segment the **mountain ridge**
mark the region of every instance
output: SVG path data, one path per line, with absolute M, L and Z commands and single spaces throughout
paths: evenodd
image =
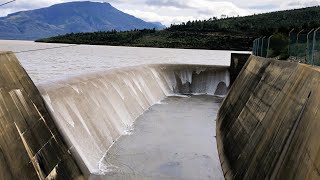
M 43 8 L 33 10 L 16 12 L 8 15 L 5 17 L 0 17 L 0 39 L 9 39 L 32 40 L 69 33 L 105 31 L 115 30 L 120 31 L 139 29 L 163 29 L 163 27 L 155 23 L 147 22 L 114 8 L 111 4 L 104 2 L 105 3 L 85 1 L 78 2 L 70 2 L 58 4 Z

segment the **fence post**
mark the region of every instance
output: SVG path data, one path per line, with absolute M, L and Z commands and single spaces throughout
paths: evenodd
M 314 65 L 314 57 L 316 42 L 316 34 L 317 32 L 320 28 L 320 27 L 318 28 L 314 31 L 313 42 L 312 56 L 312 65 Z
M 255 52 L 254 52 L 257 57 L 258 45 L 258 38 L 256 38 L 255 42 L 256 40 L 255 45 Z
M 260 56 L 263 57 L 263 53 L 264 39 L 267 37 L 266 36 L 262 37 L 262 41 L 261 39 L 262 43 L 261 46 L 261 50 L 260 53 L 261 51 Z
M 257 48 L 256 55 L 259 56 L 259 51 L 260 41 L 261 37 L 260 36 L 257 40 Z
M 253 54 L 255 46 L 255 39 L 253 42 L 252 50 L 252 54 Z
M 289 39 L 288 52 L 289 57 L 290 56 L 290 52 L 291 48 L 290 50 L 291 38 L 291 34 L 294 30 L 294 27 L 289 33 Z
M 256 48 L 254 54 L 255 55 L 257 56 L 258 54 L 257 55 L 259 48 L 259 38 L 257 38 L 256 41 Z
M 256 42 L 255 55 L 257 56 L 258 49 L 259 47 L 258 48 L 259 44 L 259 39 L 257 37 Z
M 295 48 L 298 48 L 299 40 L 299 36 L 304 30 L 303 28 L 302 30 L 298 32 L 295 45 L 297 46 Z M 293 56 L 296 56 L 297 60 L 298 58 L 298 53 Z M 297 50 L 298 49 L 296 49 L 296 50 Z
M 257 45 L 256 56 L 259 56 L 259 52 L 260 40 L 260 36 L 257 40 Z
M 300 32 L 301 34 L 304 30 L 303 28 L 302 30 L 298 32 L 296 42 L 297 45 L 299 42 L 299 38 Z
M 253 55 L 257 55 L 255 54 L 256 50 L 256 46 L 257 40 L 256 38 L 253 42 Z
M 309 55 L 310 57 L 309 49 L 310 51 L 309 42 L 309 36 L 314 30 L 313 28 L 309 33 L 308 31 L 307 38 L 307 43 L 306 47 L 307 45 L 306 50 L 306 56 L 305 63 L 307 63 L 310 58 Z
M 270 42 L 271 38 L 275 35 L 271 35 L 268 39 L 268 43 L 267 50 L 266 58 L 270 57 L 269 56 L 270 46 Z

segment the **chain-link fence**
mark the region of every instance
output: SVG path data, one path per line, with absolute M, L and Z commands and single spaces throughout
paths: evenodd
M 313 65 L 315 65 L 320 66 L 320 31 L 319 33 L 320 28 L 319 28 L 315 30 L 313 38 L 313 44 L 312 55 L 311 60 Z
M 307 35 L 306 51 L 306 56 L 305 63 L 310 64 L 312 64 L 313 50 L 313 39 L 314 29 L 313 29 L 309 31 Z
M 320 66 L 320 28 L 316 29 L 312 29 L 308 30 L 303 29 L 301 30 L 292 30 L 287 34 L 283 34 L 279 33 L 266 37 L 266 36 L 255 39 L 253 43 L 253 54 L 257 56 L 280 59 L 285 60 L 289 59 L 290 60 L 308 64 Z

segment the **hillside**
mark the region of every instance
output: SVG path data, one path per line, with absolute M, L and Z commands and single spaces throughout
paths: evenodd
M 306 8 L 291 10 L 281 11 L 255 15 L 243 17 L 233 17 L 225 19 L 220 19 L 212 18 L 208 20 L 200 21 L 191 21 L 178 25 L 174 25 L 167 30 L 174 31 L 204 32 L 220 32 L 238 34 L 244 34 L 250 36 L 254 36 L 269 35 L 278 32 L 283 33 L 287 33 L 294 28 L 298 30 L 305 29 L 309 29 L 316 28 L 320 26 L 320 7 L 310 7 Z
M 121 32 L 114 32 L 116 31 L 108 32 L 80 33 L 73 33 L 55 37 L 37 40 L 37 42 L 58 43 L 82 44 L 101 45 L 125 46 L 146 47 L 173 48 L 195 49 L 199 49 L 234 50 L 247 50 L 251 48 L 253 39 L 254 38 L 241 35 L 236 35 L 217 33 L 212 34 L 208 33 L 204 33 L 182 32 L 178 31 L 172 32 L 168 30 L 157 31 L 155 30 L 146 30 L 141 30 Z
M 233 17 L 225 19 L 220 19 L 212 18 L 208 20 L 200 21 L 191 21 L 177 25 L 172 25 L 171 27 L 161 31 L 143 30 L 137 31 L 115 32 L 102 32 L 88 33 L 70 34 L 39 40 L 39 42 L 65 43 L 88 44 L 111 45 L 137 46 L 150 47 L 183 48 L 210 49 L 245 50 L 251 50 L 253 40 L 260 36 L 268 36 L 275 33 L 287 34 L 292 28 L 299 29 L 310 29 L 320 27 L 320 6 L 300 9 L 274 12 L 243 17 Z
M 119 11 L 108 3 L 102 3 L 85 1 L 87 2 L 74 2 L 58 4 L 49 7 L 28 11 L 24 11 L 11 14 L 5 17 L 0 18 L 0 39 L 18 39 L 31 40 L 70 33 L 104 31 L 116 30 L 121 31 L 146 28 L 150 29 L 154 28 L 159 29 L 163 29 L 164 27 L 155 23 L 149 23 L 128 14 Z

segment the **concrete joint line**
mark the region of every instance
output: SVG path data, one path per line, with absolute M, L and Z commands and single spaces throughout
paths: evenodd
M 305 111 L 305 109 L 310 99 L 310 98 L 312 91 L 310 91 L 308 96 L 297 119 L 294 124 L 290 132 L 289 136 L 288 136 L 285 144 L 282 149 L 280 156 L 279 156 L 277 161 L 274 167 L 270 178 L 271 180 L 275 180 L 277 175 L 278 175 L 280 169 L 283 164 L 288 151 L 291 144 L 294 136 L 296 133 L 298 126 L 300 123 L 302 117 Z

